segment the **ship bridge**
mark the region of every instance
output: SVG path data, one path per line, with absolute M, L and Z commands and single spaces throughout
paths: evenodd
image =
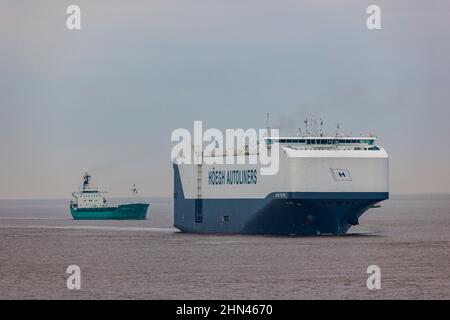
M 322 137 L 324 136 L 316 137 L 310 136 L 312 137 L 266 137 L 264 142 L 268 145 L 271 145 L 275 143 L 297 149 L 335 149 L 358 150 L 380 150 L 374 143 L 377 137 Z

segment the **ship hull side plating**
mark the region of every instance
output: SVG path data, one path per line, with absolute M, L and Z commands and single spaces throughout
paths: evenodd
M 185 196 L 178 166 L 174 164 L 174 226 L 184 232 L 201 233 L 267 234 L 290 235 L 344 234 L 352 225 L 356 225 L 360 216 L 373 205 L 389 197 L 389 192 L 272 192 L 264 198 L 221 198 L 187 199 Z

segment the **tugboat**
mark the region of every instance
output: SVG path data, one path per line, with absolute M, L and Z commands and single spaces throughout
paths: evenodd
M 146 216 L 149 204 L 145 203 L 137 203 L 121 204 L 117 206 L 108 206 L 107 201 L 103 195 L 106 192 L 102 192 L 95 188 L 90 186 L 91 175 L 88 172 L 83 177 L 83 183 L 80 188 L 80 192 L 76 192 L 71 195 L 75 198 L 70 203 L 70 211 L 73 219 L 78 220 L 121 220 L 130 219 L 141 220 L 146 219 Z M 137 190 L 134 185 L 132 190 L 135 196 L 137 194 Z

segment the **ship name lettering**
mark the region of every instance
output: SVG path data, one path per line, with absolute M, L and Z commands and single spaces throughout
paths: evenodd
M 257 169 L 235 170 L 217 170 L 216 171 L 214 167 L 213 170 L 208 172 L 208 185 L 223 185 L 227 184 L 229 185 L 250 184 L 257 184 L 258 178 L 258 174 Z

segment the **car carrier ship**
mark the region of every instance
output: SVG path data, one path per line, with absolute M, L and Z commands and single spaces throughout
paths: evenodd
M 360 216 L 372 207 L 377 207 L 379 202 L 389 198 L 388 173 L 388 155 L 384 148 L 377 144 L 374 136 L 361 137 L 336 135 L 328 137 L 319 133 L 315 136 L 273 137 L 267 136 L 261 142 L 264 148 L 272 148 L 278 143 L 279 161 L 279 171 L 273 175 L 260 175 L 260 164 L 217 164 L 209 165 L 203 161 L 199 164 L 185 164 L 174 161 L 174 226 L 182 231 L 197 233 L 305 235 L 345 234 L 351 226 L 358 225 Z M 248 152 L 236 153 L 225 155 L 205 154 L 201 153 L 203 160 L 208 157 L 248 157 Z

